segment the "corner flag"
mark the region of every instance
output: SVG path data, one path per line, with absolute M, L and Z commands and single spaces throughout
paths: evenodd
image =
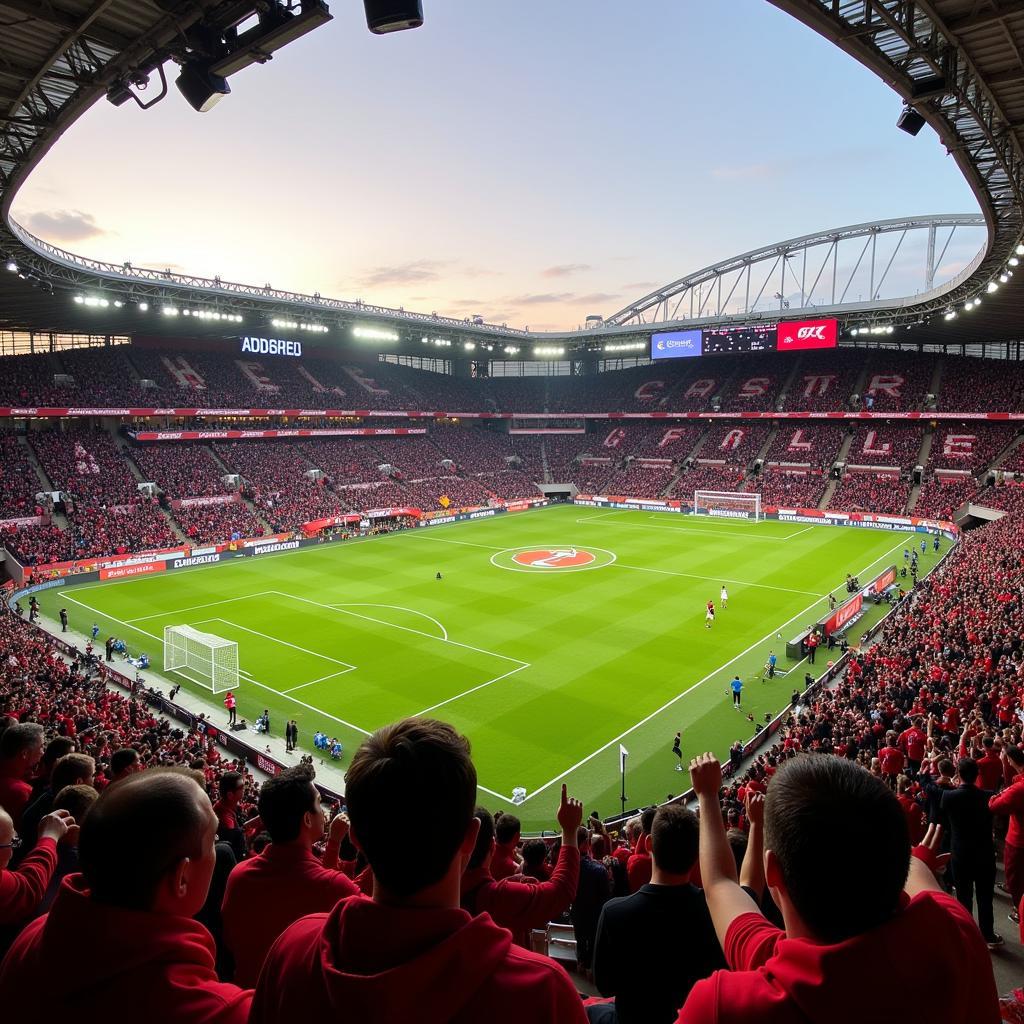
M 624 773 L 626 759 L 629 753 L 627 749 L 620 743 L 619 747 L 620 763 L 620 771 Z

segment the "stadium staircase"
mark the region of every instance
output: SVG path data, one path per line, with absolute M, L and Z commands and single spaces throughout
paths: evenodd
M 1024 432 L 1014 436 L 1011 440 L 997 455 L 993 460 L 989 468 L 994 469 L 999 468 L 1012 452 L 1020 446 L 1024 441 Z
M 779 431 L 779 427 L 776 423 L 771 429 L 762 447 L 752 461 L 751 466 L 758 461 L 762 461 L 766 458 Z
M 856 394 L 863 398 L 864 387 L 868 379 L 868 370 L 867 359 L 860 368 L 852 390 L 851 394 Z M 850 394 L 844 397 L 844 405 L 848 408 L 850 405 Z
M 784 382 L 777 396 L 776 403 L 776 409 L 781 410 L 786 408 L 789 392 L 803 365 L 803 358 L 795 360 L 788 376 Z
M 52 492 L 56 489 L 38 460 L 34 450 L 28 441 L 27 437 L 19 435 L 18 440 L 19 444 L 23 446 L 25 450 L 24 454 L 33 468 L 38 479 L 41 485 L 41 490 Z
M 548 483 L 553 483 L 547 457 L 545 440 L 542 435 L 541 440 L 540 452 L 543 478 L 543 482 Z
M 819 502 L 817 508 L 821 510 L 827 509 L 838 486 L 839 481 L 830 478 L 823 493 L 822 497 Z
M 906 514 L 910 515 L 915 507 L 919 498 L 922 487 L 920 483 L 913 484 L 909 493 L 906 508 Z
M 927 393 L 935 396 L 937 404 L 945 373 L 945 358 L 939 358 L 936 363 Z
M 222 459 L 217 451 L 215 446 L 211 445 L 206 450 L 218 467 L 220 467 L 225 475 L 239 475 L 237 471 L 231 467 Z M 253 503 L 242 494 L 241 499 L 252 514 L 268 534 L 272 534 L 274 532 L 268 521 L 262 516 Z

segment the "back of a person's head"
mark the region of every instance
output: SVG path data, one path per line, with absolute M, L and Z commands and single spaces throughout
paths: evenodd
M 44 735 L 43 727 L 36 723 L 18 723 L 5 730 L 0 738 L 0 760 L 11 760 L 42 742 Z
M 51 775 L 50 784 L 53 792 L 93 778 L 95 770 L 95 761 L 91 756 L 80 753 L 69 753 L 60 758 L 54 766 Z
M 657 809 L 651 828 L 652 855 L 655 866 L 661 871 L 672 874 L 686 874 L 692 870 L 697 860 L 699 839 L 699 826 L 697 817 L 693 812 L 678 804 L 668 804 Z
M 1017 768 L 1024 768 L 1024 750 L 1014 745 L 1009 745 L 1004 748 L 1007 757 Z
M 346 776 L 346 799 L 353 834 L 382 886 L 399 897 L 408 897 L 443 879 L 466 836 L 473 817 L 477 783 L 468 740 L 449 725 L 432 719 L 410 718 L 382 728 L 366 739 L 356 752 Z M 417 846 L 414 854 L 409 851 L 409 821 L 416 820 Z
M 954 763 L 948 758 L 941 758 L 938 763 L 938 770 L 942 775 L 951 777 L 954 773 L 955 769 Z
M 203 855 L 204 832 L 207 824 L 208 798 L 190 775 L 171 768 L 157 768 L 134 774 L 107 787 L 92 808 L 82 826 L 79 842 L 80 865 L 93 899 L 102 904 L 143 911 L 151 909 L 161 881 L 174 866 L 184 858 L 199 860 Z
M 651 833 L 652 825 L 658 809 L 655 805 L 642 810 L 640 820 L 642 833 L 646 835 Z
M 993 737 L 986 735 L 982 740 L 982 745 L 986 751 L 991 751 L 994 747 L 994 741 Z
M 110 763 L 110 769 L 113 775 L 119 775 L 136 764 L 139 760 L 139 754 L 134 748 L 129 747 L 116 750 L 111 756 Z
M 219 782 L 219 794 L 223 798 L 235 792 L 244 786 L 244 778 L 240 773 L 232 771 L 228 771 L 221 776 Z
M 958 762 L 957 769 L 957 773 L 962 783 L 972 785 L 976 782 L 979 774 L 979 770 L 977 762 L 971 758 L 963 758 Z
M 765 844 L 777 860 L 786 892 L 806 926 L 823 942 L 835 943 L 885 923 L 896 911 L 909 868 L 910 844 L 906 819 L 895 796 L 882 780 L 842 758 L 810 754 L 792 759 L 779 769 L 768 788 L 765 807 Z
M 537 839 L 532 839 L 524 843 L 522 851 L 524 869 L 533 870 L 539 869 L 544 863 L 546 857 L 547 849 L 546 845 L 543 840 Z
M 44 750 L 41 763 L 46 769 L 51 769 L 56 762 L 65 755 L 75 750 L 75 743 L 70 737 L 62 736 L 58 736 L 49 741 Z
M 88 785 L 78 784 L 65 786 L 56 793 L 53 802 L 53 810 L 66 810 L 74 818 L 77 825 L 81 826 L 86 816 L 100 796 L 93 787 Z
M 304 815 L 313 810 L 316 796 L 313 780 L 315 772 L 309 764 L 301 764 L 284 770 L 262 784 L 258 799 L 258 812 L 274 843 L 291 842 L 299 837 Z
M 521 833 L 521 823 L 517 816 L 503 812 L 500 817 L 495 817 L 495 838 L 498 844 L 506 844 L 515 841 Z
M 474 815 L 480 823 L 474 848 L 467 866 L 472 869 L 481 866 L 492 849 L 495 838 L 495 821 L 490 811 L 483 807 L 479 806 L 474 809 Z

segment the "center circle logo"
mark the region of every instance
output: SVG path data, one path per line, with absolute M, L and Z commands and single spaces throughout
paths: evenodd
M 616 555 L 607 549 L 591 547 L 577 547 L 573 545 L 548 545 L 504 549 L 491 556 L 490 562 L 497 567 L 513 571 L 546 573 L 559 572 L 575 572 L 603 568 L 616 562 Z
M 512 560 L 520 565 L 540 569 L 563 569 L 588 565 L 596 561 L 596 556 L 588 550 L 573 548 L 526 550 L 514 554 Z

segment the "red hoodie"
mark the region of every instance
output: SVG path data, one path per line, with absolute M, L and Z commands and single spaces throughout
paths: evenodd
M 908 901 L 891 921 L 864 934 L 830 946 L 801 939 L 790 939 L 758 913 L 743 914 L 731 923 L 723 947 L 730 971 L 718 971 L 695 985 L 679 1013 L 678 1024 L 750 1024 L 807 1024 L 811 1021 L 832 1024 L 905 1024 L 911 1021 L 929 1021 L 938 1024 L 999 1024 L 1000 1014 L 990 957 L 973 918 L 955 899 L 941 892 L 926 892 Z M 907 983 L 910 978 L 928 979 L 924 984 Z
M 235 982 L 242 987 L 254 987 L 267 952 L 289 925 L 308 914 L 328 911 L 341 899 L 358 892 L 356 884 L 343 873 L 325 868 L 314 856 L 310 850 L 287 844 L 271 844 L 258 856 L 237 865 L 228 876 L 222 907 L 224 939 L 235 959 Z
M 1009 827 L 1006 837 L 1006 842 L 1015 847 L 1024 848 L 1024 773 L 1019 773 L 1011 784 L 1001 792 L 991 797 L 989 801 L 989 809 L 993 814 L 1009 816 Z
M 545 927 L 552 919 L 567 910 L 576 893 L 579 877 L 580 856 L 578 848 L 562 845 L 556 865 L 549 880 L 545 882 L 531 883 L 511 878 L 495 881 L 485 866 L 465 871 L 462 880 L 462 907 L 473 914 L 488 913 L 498 925 L 511 931 L 516 942 L 525 948 L 530 948 L 530 931 L 534 928 Z
M 419 1024 L 545 1024 L 587 1024 L 582 1002 L 564 970 L 550 959 L 515 946 L 509 932 L 495 925 L 486 913 L 473 917 L 461 909 L 406 908 L 384 905 L 359 895 L 339 902 L 331 913 L 308 916 L 292 925 L 270 950 L 255 994 L 249 1024 L 282 1024 L 293 1021 L 415 1022 Z
M 515 845 L 509 846 L 498 844 L 495 848 L 491 863 L 491 874 L 495 881 L 499 881 L 504 878 L 519 874 L 521 865 L 514 859 Z
M 116 908 L 92 902 L 80 874 L 65 878 L 50 913 L 35 920 L 18 936 L 0 967 L 0 1006 L 4 1007 L 5 1018 L 24 1024 L 49 1024 L 58 1019 L 88 1022 L 120 1019 L 125 1015 L 138 1014 L 149 1024 L 246 1024 L 252 993 L 217 980 L 214 941 L 205 927 L 191 919 Z
M 57 864 L 56 842 L 51 838 L 41 839 L 16 870 L 0 869 L 0 925 L 14 924 L 28 919 L 40 904 Z

